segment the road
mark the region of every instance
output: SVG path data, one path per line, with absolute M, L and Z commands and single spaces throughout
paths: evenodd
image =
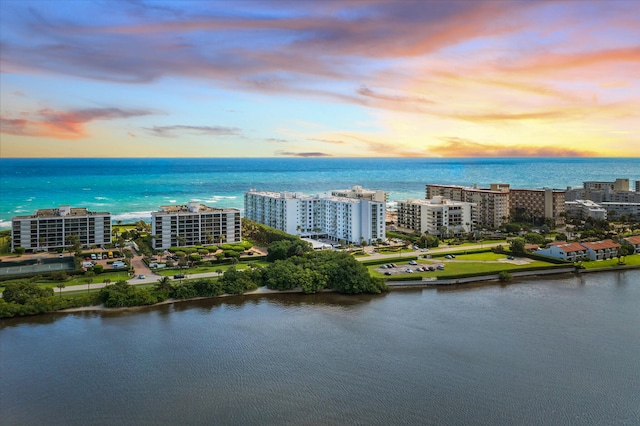
M 364 251 L 368 256 L 358 257 L 357 260 L 362 261 L 390 258 L 421 256 L 427 254 L 455 252 L 463 250 L 470 250 L 494 247 L 501 244 L 505 245 L 508 243 L 502 242 L 500 243 L 485 243 L 467 246 L 445 246 L 431 249 L 427 252 L 416 250 L 411 252 L 384 254 L 376 253 L 373 246 L 364 247 Z M 136 255 L 131 259 L 131 263 L 135 271 L 135 275 L 127 280 L 128 283 L 134 285 L 151 285 L 157 283 L 162 276 L 151 271 L 143 261 L 141 255 Z M 217 277 L 221 274 L 213 272 L 194 274 L 184 273 L 186 279 Z M 64 287 L 61 292 L 83 291 L 87 290 L 87 284 L 85 284 Z M 101 282 L 94 282 L 88 286 L 89 290 L 96 290 L 104 287 L 108 284 Z M 180 281 L 180 279 L 176 280 L 170 275 L 170 281 Z M 100 275 L 94 277 L 94 280 L 99 281 Z M 60 289 L 54 288 L 55 293 L 59 293 Z M 138 278 L 139 275 L 144 275 L 146 278 Z

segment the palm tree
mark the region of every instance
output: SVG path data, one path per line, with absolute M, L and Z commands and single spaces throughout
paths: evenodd
M 60 282 L 55 286 L 60 289 L 59 294 L 60 299 L 61 297 L 61 293 L 63 288 L 65 288 L 65 284 L 64 282 Z
M 88 294 L 90 291 L 90 285 L 93 281 L 93 276 L 94 278 L 95 274 L 93 271 L 87 271 L 85 274 L 85 281 L 87 282 L 88 290 Z
M 156 290 L 163 292 L 169 293 L 171 290 L 171 282 L 168 276 L 163 276 L 162 278 L 158 279 L 158 284 L 156 284 Z

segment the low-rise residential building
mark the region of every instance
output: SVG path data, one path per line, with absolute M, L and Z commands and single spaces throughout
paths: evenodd
M 240 209 L 227 208 L 225 209 L 209 207 L 194 201 L 184 205 L 161 206 L 159 211 L 151 212 L 152 238 L 152 248 L 157 249 L 167 249 L 171 247 L 183 246 L 184 247 L 210 244 L 242 242 Z
M 577 200 L 573 201 L 565 201 L 565 210 L 569 218 L 585 220 L 588 218 L 592 218 L 600 220 L 607 220 L 607 210 L 593 201 L 589 200 Z
M 475 204 L 465 202 L 448 200 L 440 196 L 433 197 L 435 198 L 425 200 L 419 199 L 409 199 L 398 202 L 397 217 L 397 226 L 405 230 L 416 231 L 436 236 L 444 236 L 443 233 L 450 235 L 459 235 L 471 232 L 474 228 L 475 224 Z
M 352 243 L 371 242 L 386 239 L 385 222 L 386 192 L 366 190 L 356 186 L 349 190 L 328 191 L 317 195 L 310 195 L 298 192 L 276 192 L 251 190 L 245 193 L 245 216 L 249 219 L 286 232 L 303 237 L 323 237 L 338 242 Z
M 624 238 L 624 240 L 634 247 L 635 250 L 634 253 L 640 254 L 640 235 L 634 235 L 636 236 L 632 236 Z
M 581 244 L 576 242 L 571 243 L 563 242 L 550 243 L 547 248 L 537 250 L 536 254 L 542 255 L 574 262 L 588 259 L 587 248 Z
M 588 258 L 591 260 L 601 260 L 610 259 L 616 257 L 620 244 L 616 243 L 609 239 L 601 241 L 593 242 L 584 242 L 580 244 L 586 248 Z
M 67 248 L 73 245 L 71 236 L 77 237 L 79 242 L 83 247 L 100 246 L 111 243 L 111 214 L 107 212 L 92 212 L 84 208 L 73 208 L 68 205 L 63 205 L 58 208 L 37 210 L 34 215 L 24 216 L 16 216 L 12 218 L 12 229 L 11 250 L 15 251 L 16 247 L 21 247 L 28 251 L 41 251 L 54 249 Z

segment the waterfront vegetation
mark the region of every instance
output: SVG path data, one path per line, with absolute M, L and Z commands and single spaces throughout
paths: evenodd
M 342 251 L 313 251 L 310 244 L 298 237 L 243 219 L 243 233 L 246 239 L 242 244 L 223 244 L 198 247 L 173 247 L 169 249 L 176 262 L 167 261 L 167 268 L 154 269 L 160 277 L 157 283 L 133 285 L 125 281 L 131 278 L 134 270 L 104 271 L 101 264 L 86 271 L 62 271 L 3 281 L 5 295 L 0 301 L 0 317 L 35 314 L 76 307 L 101 304 L 107 307 L 126 307 L 150 305 L 165 301 L 247 293 L 264 286 L 272 290 L 312 293 L 327 289 L 348 294 L 383 292 L 389 290 L 383 280 L 398 280 L 447 279 L 499 274 L 501 282 L 509 282 L 516 271 L 531 271 L 566 267 L 574 264 L 529 253 L 524 249 L 525 243 L 542 245 L 555 239 L 566 240 L 565 234 L 528 232 L 515 236 L 507 232 L 513 230 L 505 226 L 505 235 L 512 235 L 509 239 L 478 239 L 473 236 L 473 240 L 445 239 L 414 234 L 390 233 L 397 241 L 395 246 L 377 244 L 374 250 L 380 254 L 396 254 L 393 258 L 369 260 L 355 258 L 366 256 L 362 247 L 356 245 Z M 151 249 L 149 230 L 139 224 L 114 226 L 114 232 L 121 255 L 129 259 L 134 256 L 130 249 L 124 247 L 124 238 L 134 240 L 147 259 L 161 255 Z M 628 255 L 625 248 L 620 257 L 602 261 L 583 261 L 574 265 L 581 269 L 616 268 L 624 265 L 634 267 L 640 266 L 640 255 Z M 611 237 L 602 223 L 586 223 L 585 236 Z M 9 234 L 5 231 L 0 236 L 0 250 L 8 252 Z M 268 246 L 267 256 L 255 256 L 251 249 L 255 245 Z M 433 266 L 444 265 L 444 269 L 432 271 L 414 271 L 419 266 Z M 78 262 L 85 256 L 80 247 L 71 248 Z M 381 264 L 398 263 L 398 268 L 380 269 Z M 92 283 L 108 284 L 101 289 L 90 291 Z M 215 277 L 206 278 L 189 276 L 215 272 Z M 177 273 L 188 276 L 178 280 L 169 279 Z M 450 250 L 424 250 L 433 247 L 446 248 Z M 75 287 L 72 291 L 61 292 L 64 287 Z M 415 260 L 418 265 L 407 265 L 408 260 Z M 489 243 L 499 247 L 477 247 Z M 406 273 L 407 266 L 415 272 Z
M 627 255 L 620 259 L 616 258 L 604 260 L 594 261 L 585 261 L 579 262 L 579 265 L 585 269 L 614 268 L 624 266 L 640 266 L 640 254 L 636 254 L 632 255 Z

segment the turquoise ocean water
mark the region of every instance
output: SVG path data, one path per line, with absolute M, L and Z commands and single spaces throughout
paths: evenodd
M 110 211 L 115 220 L 131 221 L 150 218 L 150 213 L 162 205 L 183 204 L 194 199 L 211 206 L 243 208 L 243 193 L 249 189 L 314 193 L 360 185 L 366 188 L 387 190 L 391 201 L 409 198 L 425 198 L 425 184 L 432 183 L 486 186 L 491 183 L 507 183 L 516 188 L 537 188 L 548 187 L 564 189 L 568 186 L 581 186 L 584 180 L 612 181 L 616 178 L 640 179 L 640 158 L 462 158 L 458 159 L 408 158 L 321 158 L 304 159 L 292 158 L 209 158 L 181 159 L 0 159 L 0 228 L 9 228 L 12 216 L 31 214 L 37 209 L 57 207 L 66 204 L 75 207 L 86 207 L 93 211 Z

